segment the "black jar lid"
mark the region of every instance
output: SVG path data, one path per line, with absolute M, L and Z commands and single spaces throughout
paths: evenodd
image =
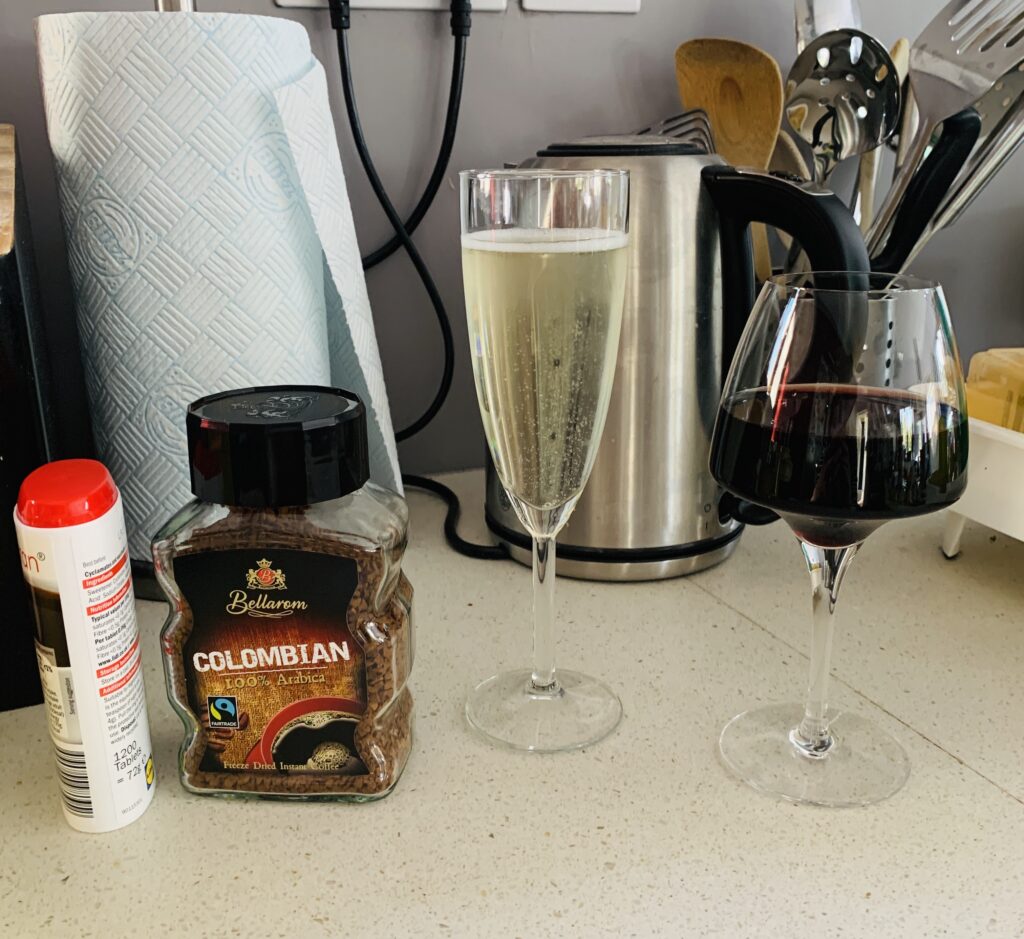
M 337 498 L 361 488 L 370 477 L 365 408 L 357 396 L 344 390 L 314 386 L 270 386 L 230 391 L 203 397 L 190 405 L 186 419 L 192 490 L 198 499 L 219 504 L 255 508 L 309 505 Z

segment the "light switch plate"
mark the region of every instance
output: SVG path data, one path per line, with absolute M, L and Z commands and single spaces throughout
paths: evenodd
M 602 13 L 638 13 L 641 5 L 641 0 L 522 0 L 523 10 L 545 12 Z
M 450 9 L 450 0 L 351 0 L 351 8 L 365 10 L 373 9 L 384 10 L 424 10 L 448 13 Z M 328 0 L 274 0 L 278 7 L 287 8 L 328 9 Z M 473 0 L 472 7 L 473 13 L 482 12 L 504 12 L 507 7 L 507 0 Z

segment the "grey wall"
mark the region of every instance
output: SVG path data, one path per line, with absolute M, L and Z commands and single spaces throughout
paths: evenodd
M 699 35 L 728 35 L 760 45 L 780 59 L 784 72 L 793 56 L 791 3 L 781 0 L 645 0 L 639 16 L 523 14 L 514 0 L 505 14 L 476 14 L 469 48 L 467 85 L 459 136 L 447 182 L 416 238 L 451 310 L 459 355 L 453 392 L 442 414 L 426 432 L 401 446 L 404 470 L 425 471 L 480 465 L 483 446 L 466 347 L 459 266 L 456 173 L 459 168 L 494 165 L 525 156 L 555 139 L 591 133 L 626 131 L 678 109 L 672 62 L 677 43 Z M 430 170 L 445 103 L 451 43 L 446 14 L 368 12 L 354 14 L 350 38 L 360 106 L 371 150 L 398 206 L 410 207 Z M 1024 276 L 1019 247 L 1024 230 L 1024 156 L 1017 157 L 953 230 L 937 236 L 915 264 L 916 273 L 944 281 L 964 359 L 981 347 L 1024 344 L 1024 310 L 1020 299 Z M 86 0 L 0 0 L 0 120 L 16 123 L 22 149 L 46 310 L 67 309 L 70 295 L 52 171 L 35 68 L 32 17 L 43 13 L 75 10 L 150 8 L 144 3 Z M 429 305 L 404 255 L 397 255 L 369 275 L 369 286 L 396 425 L 409 423 L 432 396 L 439 373 L 440 346 Z M 940 5 L 940 0 L 861 0 L 866 27 L 889 45 L 901 35 L 914 36 Z M 386 239 L 388 227 L 363 178 L 343 122 L 338 123 L 358 232 L 364 252 Z M 337 58 L 325 11 L 280 11 L 268 0 L 200 0 L 200 9 L 293 16 L 310 30 L 314 49 L 333 75 Z M 63 363 L 60 374 L 67 376 L 74 353 L 71 336 L 61 333 L 52 337 Z M 334 113 L 343 115 L 339 92 Z

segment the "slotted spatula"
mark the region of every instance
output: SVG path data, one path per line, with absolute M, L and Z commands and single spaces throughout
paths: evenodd
M 881 148 L 875 148 L 861 155 L 858 171 L 858 176 L 853 208 L 855 217 L 865 233 L 870 230 L 874 217 L 874 200 L 880 165 Z M 908 39 L 901 38 L 890 48 L 890 55 L 902 87 L 908 71 L 910 44 Z M 905 99 L 902 103 L 903 109 L 909 106 Z
M 868 237 L 870 253 L 875 254 L 882 244 L 916 170 L 920 164 L 933 133 L 942 121 L 970 105 L 987 92 L 1000 77 L 1024 57 L 1024 0 L 954 0 L 945 6 L 913 43 L 910 54 L 909 80 L 920 115 L 918 125 L 908 148 L 906 159 L 880 209 Z

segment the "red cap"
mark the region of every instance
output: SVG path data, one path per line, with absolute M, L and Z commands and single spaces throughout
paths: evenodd
M 116 502 L 118 494 L 116 486 L 106 467 L 98 461 L 82 459 L 73 459 L 53 462 L 39 467 L 26 478 L 20 487 L 16 511 L 21 522 L 30 527 L 57 528 L 79 525 L 102 517 Z

